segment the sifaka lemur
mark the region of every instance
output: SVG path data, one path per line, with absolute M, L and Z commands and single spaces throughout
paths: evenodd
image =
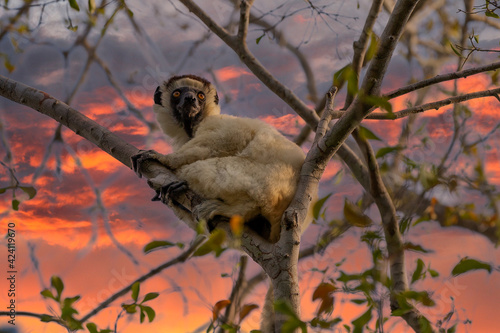
M 182 190 L 188 187 L 206 199 L 194 212 L 197 219 L 206 221 L 210 232 L 215 226 L 214 221 L 228 220 L 235 215 L 242 216 L 246 225 L 273 243 L 279 240 L 281 217 L 291 201 L 296 191 L 300 170 L 305 157 L 301 148 L 286 138 L 270 125 L 260 120 L 220 114 L 219 100 L 216 89 L 208 80 L 192 75 L 175 76 L 164 82 L 158 87 L 154 95 L 154 110 L 158 122 L 163 132 L 171 138 L 174 152 L 165 156 L 153 151 L 142 152 L 133 159 L 135 170 L 138 163 L 147 159 L 155 159 L 175 173 L 183 182 L 169 185 L 161 192 L 162 200 L 172 191 Z M 191 219 L 188 223 L 197 223 Z

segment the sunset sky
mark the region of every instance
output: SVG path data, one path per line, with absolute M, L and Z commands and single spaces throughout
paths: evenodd
M 49 287 L 51 275 L 59 275 L 65 284 L 63 297 L 82 296 L 75 306 L 81 318 L 121 288 L 184 251 L 175 247 L 145 255 L 141 249 L 152 240 L 167 240 L 188 245 L 196 235 L 162 204 L 150 201 L 154 192 L 128 168 L 66 128 L 62 129 L 62 141 L 52 141 L 58 123 L 44 115 L 0 97 L 0 158 L 6 164 L 8 151 L 12 151 L 12 166 L 20 183 L 34 186 L 38 193 L 29 201 L 27 194 L 17 191 L 16 196 L 21 202 L 18 212 L 12 209 L 12 190 L 0 195 L 0 232 L 6 234 L 8 223 L 16 223 L 17 310 L 43 314 L 54 314 L 60 311 L 55 303 L 42 297 L 39 292 Z M 260 119 L 271 124 L 290 139 L 299 133 L 305 122 L 260 82 L 215 35 L 197 45 L 208 30 L 177 1 L 127 2 L 143 32 L 136 32 L 123 12 L 118 14 L 97 49 L 97 55 L 103 59 L 126 97 L 148 122 L 154 122 L 153 94 L 157 84 L 174 74 L 197 74 L 217 84 L 223 113 Z M 407 252 L 407 270 L 410 277 L 419 258 L 441 274 L 436 280 L 428 278 L 413 285 L 418 290 L 430 290 L 437 306 L 420 309 L 432 323 L 441 320 L 453 307 L 456 311 L 452 321 L 459 321 L 457 332 L 497 333 L 500 290 L 500 272 L 476 271 L 454 278 L 450 272 L 460 259 L 467 256 L 499 266 L 500 252 L 485 236 L 458 228 L 441 228 L 437 223 L 425 222 L 412 228 L 407 240 L 433 251 L 427 254 Z M 140 299 L 148 292 L 159 292 L 161 296 L 147 303 L 157 311 L 153 323 L 139 323 L 139 316 L 123 314 L 118 321 L 118 332 L 193 332 L 208 325 L 215 302 L 228 298 L 238 271 L 239 251 L 228 250 L 219 259 L 211 255 L 192 259 L 169 268 L 141 285 Z M 77 32 L 67 30 L 65 3 L 46 6 L 42 23 L 39 27 L 39 8 L 33 11 L 28 24 L 33 30 L 30 38 L 14 33 L 0 40 L 0 54 L 7 56 L 15 69 L 11 72 L 0 65 L 0 74 L 42 90 L 61 100 L 67 99 L 85 65 L 87 55 L 81 46 L 62 56 L 85 27 L 85 12 L 68 11 Z M 320 17 L 308 10 L 304 1 L 296 0 L 283 7 L 274 1 L 256 1 L 254 12 L 257 16 L 272 10 L 274 20 L 287 13 L 298 12 L 278 25 L 291 44 L 299 46 L 310 62 L 319 92 L 324 93 L 331 84 L 333 74 L 352 60 L 352 41 L 359 35 L 369 7 L 366 1 L 341 1 L 325 7 L 326 15 Z M 72 107 L 109 129 L 134 146 L 166 153 L 171 152 L 170 144 L 159 131 L 150 132 L 146 124 L 131 113 L 100 67 L 94 63 L 71 103 Z M 332 275 L 336 264 L 346 258 L 340 269 L 351 274 L 371 266 L 369 250 L 358 240 L 363 230 L 352 228 L 323 252 L 300 262 L 303 320 L 313 319 L 318 303 L 311 301 L 312 293 L 323 277 L 319 270 L 329 267 Z M 445 152 L 453 135 L 452 106 L 422 113 L 417 120 L 420 133 L 411 139 L 405 152 L 407 157 L 417 162 L 436 163 Z M 251 50 L 266 67 L 311 107 L 303 73 L 295 57 L 266 35 L 256 43 L 263 30 L 251 26 L 248 39 Z M 328 166 L 320 184 L 320 198 L 332 192 L 327 208 L 327 220 L 341 219 L 345 197 L 355 202 L 363 192 L 340 160 L 334 158 Z M 476 160 L 482 160 L 488 180 L 497 194 L 500 183 L 500 134 L 495 132 L 475 154 L 454 160 L 450 169 L 458 173 L 473 173 Z M 500 123 L 500 102 L 493 97 L 466 102 L 472 114 L 468 124 L 470 142 L 486 136 Z M 384 93 L 406 84 L 411 78 L 422 79 L 420 68 L 396 51 L 383 85 Z M 374 144 L 375 149 L 397 145 L 405 119 L 394 121 L 367 120 L 364 125 L 383 140 Z M 492 213 L 478 192 L 438 190 L 434 194 L 438 201 L 450 205 L 473 202 L 477 213 Z M 366 306 L 349 303 L 352 295 L 338 294 L 332 318 L 339 316 L 348 324 L 366 310 Z M 91 319 L 101 329 L 114 327 L 123 303 L 132 302 L 129 293 Z M 61 326 L 18 315 L 15 320 L 19 332 L 67 332 Z M 494 88 L 490 74 L 480 74 L 456 81 L 460 94 Z M 232 7 L 224 3 L 199 4 L 219 22 L 226 22 Z M 9 300 L 6 291 L 7 252 L 5 248 L 0 271 L 0 305 L 4 312 Z M 499 38 L 486 26 L 478 24 L 475 28 L 485 46 L 498 49 Z M 454 82 L 450 81 L 433 88 L 425 102 L 448 98 Z M 312 225 L 304 236 L 303 246 L 312 245 L 326 226 Z M 259 285 L 245 303 L 262 304 L 268 283 Z M 411 94 L 390 101 L 394 111 L 404 109 L 417 98 Z M 244 322 L 243 331 L 259 328 L 260 313 L 257 309 Z M 10 185 L 8 169 L 0 165 L 0 189 Z M 390 319 L 392 332 L 411 332 L 401 321 Z M 92 43 L 98 40 L 103 21 L 102 17 L 87 39 Z M 0 29 L 15 12 L 1 10 Z M 379 34 L 388 15 L 383 11 L 374 31 Z M 441 74 L 456 71 L 455 62 L 443 64 Z M 259 272 L 259 267 L 251 261 L 248 271 L 249 278 Z M 484 63 L 498 61 L 496 55 L 484 54 Z M 0 317 L 0 331 L 7 326 L 7 317 Z M 368 212 L 378 222 L 379 214 L 373 209 Z M 428 137 L 426 150 L 420 146 L 423 137 Z M 346 92 L 342 90 L 336 100 L 343 101 Z M 20 4 L 11 0 L 8 7 L 15 8 Z M 87 8 L 87 1 L 81 1 L 80 8 Z

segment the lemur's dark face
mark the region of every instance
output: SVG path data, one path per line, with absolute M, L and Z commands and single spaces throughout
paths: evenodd
M 189 137 L 192 137 L 194 127 L 200 122 L 205 104 L 206 97 L 204 92 L 191 87 L 181 87 L 172 91 L 170 98 L 170 108 L 172 111 L 174 117 L 185 130 Z M 156 90 L 154 97 L 155 104 L 162 105 L 162 93 L 159 86 Z

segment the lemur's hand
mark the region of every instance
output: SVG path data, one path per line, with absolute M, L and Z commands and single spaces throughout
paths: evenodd
M 169 166 L 162 162 L 165 158 L 165 155 L 163 155 L 153 150 L 141 150 L 138 154 L 134 155 L 131 157 L 132 167 L 133 171 L 137 174 L 139 178 L 142 178 L 142 174 L 140 170 L 143 163 L 148 160 L 155 160 L 167 167 Z
M 189 189 L 186 181 L 177 181 L 166 185 L 159 189 L 156 193 L 155 197 L 152 198 L 152 201 L 160 201 L 168 205 L 172 205 L 176 201 L 173 199 Z

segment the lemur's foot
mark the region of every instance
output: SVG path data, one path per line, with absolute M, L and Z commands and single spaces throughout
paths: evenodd
M 171 183 L 170 183 L 163 187 L 157 191 L 155 197 L 152 198 L 152 201 L 161 201 L 167 205 L 173 203 L 173 198 L 177 197 L 188 189 L 188 185 L 186 181 L 176 181 Z
M 206 201 L 196 206 L 193 213 L 196 217 L 198 221 L 203 220 L 205 221 L 209 232 L 211 232 L 216 228 L 219 223 L 224 222 L 229 222 L 230 219 L 228 217 L 218 214 L 219 209 L 220 211 L 221 201 L 219 200 L 206 200 Z
M 157 152 L 153 150 L 140 150 L 138 154 L 134 155 L 131 157 L 132 167 L 133 171 L 137 174 L 139 178 L 142 178 L 142 174 L 140 170 L 141 166 L 141 164 L 148 160 L 153 160 L 160 161 L 162 155 Z

